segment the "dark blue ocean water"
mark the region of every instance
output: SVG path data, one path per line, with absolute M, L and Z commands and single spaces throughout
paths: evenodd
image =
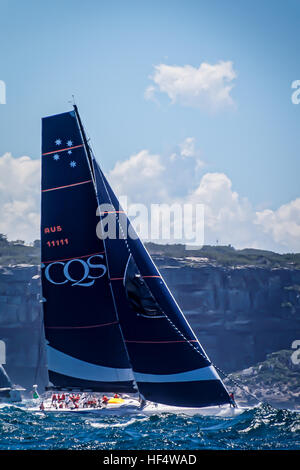
M 233 418 L 229 418 L 174 415 L 167 414 L 148 417 L 143 416 L 111 417 L 102 417 L 89 415 L 71 414 L 52 414 L 34 413 L 15 407 L 8 407 L 0 408 L 0 450 L 15 449 L 49 449 L 103 449 L 107 450 L 120 449 L 124 450 L 153 449 L 192 450 L 199 449 L 228 450 L 241 449 L 245 450 L 300 449 L 300 414 L 292 411 L 284 410 L 277 410 L 269 406 L 261 405 L 260 407 L 249 410 Z

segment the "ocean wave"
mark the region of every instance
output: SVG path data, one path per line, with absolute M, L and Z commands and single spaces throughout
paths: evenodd
M 205 449 L 300 449 L 300 414 L 291 410 L 275 409 L 268 405 L 260 405 L 255 408 L 249 409 L 234 417 L 190 416 L 169 414 L 155 415 L 148 417 L 139 416 L 119 417 L 95 417 L 77 414 L 63 414 L 55 413 L 47 414 L 39 412 L 34 413 L 15 406 L 5 406 L 0 408 L 0 449 L 104 449 L 108 450 L 119 449 L 125 450 L 148 449 L 180 449 L 184 450 Z

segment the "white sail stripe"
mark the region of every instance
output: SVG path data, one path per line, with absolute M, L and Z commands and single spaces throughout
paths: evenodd
M 86 380 L 105 382 L 114 382 L 133 381 L 134 379 L 133 373 L 131 369 L 126 369 L 107 367 L 89 363 L 70 356 L 55 349 L 47 345 L 47 350 L 48 370 L 71 377 Z
M 173 382 L 187 382 L 191 381 L 214 380 L 220 380 L 215 370 L 212 366 L 202 368 L 184 372 L 172 374 L 149 374 L 139 373 L 134 371 L 134 377 L 137 382 L 162 383 Z

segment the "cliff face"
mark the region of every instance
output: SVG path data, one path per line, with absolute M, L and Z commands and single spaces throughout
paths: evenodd
M 44 337 L 42 321 L 42 315 L 40 299 L 40 274 L 38 266 L 20 265 L 14 267 L 0 267 L 0 340 L 4 341 L 6 346 L 6 360 L 5 369 L 13 382 L 21 385 L 30 390 L 35 382 L 41 387 L 45 385 L 47 378 L 45 364 Z
M 210 358 L 219 367 L 227 372 L 243 369 L 264 360 L 269 353 L 283 349 L 289 349 L 293 341 L 300 338 L 300 270 L 292 269 L 275 269 L 252 267 L 223 268 L 197 259 L 178 259 L 162 257 L 153 257 L 169 287 Z M 0 338 L 6 342 L 6 370 L 14 382 L 30 388 L 34 382 L 41 386 L 46 384 L 45 360 L 40 297 L 40 281 L 38 266 L 17 266 L 6 268 L 0 268 Z
M 257 405 L 257 400 L 280 408 L 299 409 L 300 405 L 300 364 L 295 363 L 293 359 L 294 350 L 282 350 L 267 355 L 266 360 L 255 365 L 238 372 L 232 373 L 225 381 L 226 386 L 232 391 L 238 404 L 243 406 L 252 405 Z M 237 382 L 240 386 L 235 386 Z M 253 395 L 258 398 L 254 399 Z M 245 393 L 245 391 L 252 394 Z
M 225 268 L 203 262 L 157 258 L 156 262 L 160 270 L 172 292 L 209 356 L 218 366 L 228 372 L 247 367 L 265 359 L 266 355 L 271 352 L 290 348 L 293 341 L 300 338 L 300 270 L 278 269 L 270 269 L 254 267 Z

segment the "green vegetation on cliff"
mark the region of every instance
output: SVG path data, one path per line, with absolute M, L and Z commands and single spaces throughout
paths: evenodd
M 154 255 L 160 255 L 168 257 L 189 259 L 193 258 L 201 260 L 207 260 L 208 263 L 214 263 L 223 266 L 246 266 L 275 267 L 300 268 L 300 253 L 296 253 L 280 254 L 270 251 L 246 248 L 247 249 L 237 250 L 230 245 L 226 246 L 216 246 L 204 245 L 201 249 L 193 250 L 186 250 L 184 245 L 179 244 L 167 245 L 163 245 L 151 243 L 147 243 L 146 246 L 149 252 Z
M 226 385 L 235 392 L 235 396 L 238 403 L 248 402 L 255 403 L 242 389 L 246 390 L 263 402 L 269 403 L 275 406 L 278 405 L 283 406 L 284 404 L 298 408 L 300 407 L 300 364 L 295 364 L 293 360 L 293 354 L 295 354 L 295 350 L 281 350 L 267 355 L 266 360 L 244 370 L 230 374 L 228 379 L 224 380 Z M 230 378 L 242 385 L 242 388 L 235 386 Z
M 216 264 L 220 266 L 255 266 L 275 268 L 273 267 L 300 268 L 300 253 L 280 254 L 265 250 L 251 249 L 236 250 L 233 246 L 214 246 L 204 245 L 201 249 L 193 250 L 186 250 L 184 245 L 180 244 L 164 245 L 148 242 L 146 246 L 148 250 L 152 255 L 183 259 L 209 263 Z M 6 266 L 18 264 L 39 264 L 40 260 L 40 241 L 36 239 L 32 246 L 25 245 L 23 240 L 8 241 L 5 235 L 0 234 L 0 265 Z
M 20 264 L 33 264 L 35 265 L 40 263 L 40 244 L 39 239 L 35 241 L 32 246 L 25 245 L 24 241 L 20 240 L 12 241 L 8 241 L 5 235 L 0 234 L 0 265 L 4 266 Z

